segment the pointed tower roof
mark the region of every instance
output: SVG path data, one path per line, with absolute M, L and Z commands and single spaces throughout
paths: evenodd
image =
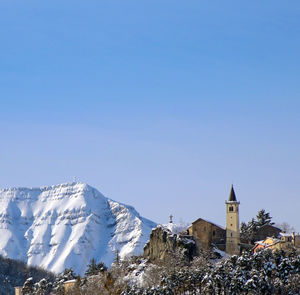
M 231 189 L 229 197 L 229 200 L 227 201 L 232 202 L 237 202 L 236 196 L 234 190 L 233 186 L 232 184 Z

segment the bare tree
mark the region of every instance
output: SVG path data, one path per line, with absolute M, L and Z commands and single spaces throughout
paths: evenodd
M 279 228 L 284 232 L 289 233 L 291 233 L 295 231 L 295 228 L 286 222 L 281 222 L 283 223 L 278 223 L 274 225 Z

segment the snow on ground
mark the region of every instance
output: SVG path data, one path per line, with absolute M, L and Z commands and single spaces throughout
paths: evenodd
M 221 250 L 216 247 L 215 247 L 211 250 L 214 252 L 219 254 L 221 258 L 222 259 L 230 257 L 230 255 L 225 252 Z
M 179 224 L 171 223 L 167 223 L 169 224 L 164 224 L 161 226 L 167 229 L 172 233 L 175 234 L 182 233 L 187 231 L 187 226 L 184 224 Z
M 128 274 L 124 277 L 124 281 L 128 283 L 131 286 L 146 287 L 144 286 L 152 285 L 153 280 L 153 276 L 155 276 L 155 272 L 157 272 L 157 266 L 148 262 L 145 258 L 137 263 L 132 264 L 127 268 Z
M 127 255 L 142 254 L 144 246 L 148 239 L 152 229 L 157 224 L 140 216 L 133 207 L 118 203 L 105 197 L 97 190 L 84 183 L 68 183 L 53 186 L 38 188 L 16 188 L 0 190 L 0 254 L 6 257 L 22 260 L 32 265 L 37 265 L 55 272 L 60 272 L 71 267 L 79 274 L 83 274 L 89 261 L 93 258 L 104 263 L 109 266 L 113 261 L 118 251 L 121 258 Z

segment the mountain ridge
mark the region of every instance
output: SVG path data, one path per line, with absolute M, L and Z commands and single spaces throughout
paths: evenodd
M 38 265 L 54 272 L 60 272 L 67 267 L 71 267 L 79 274 L 83 273 L 90 259 L 94 258 L 110 265 L 118 251 L 121 258 L 133 254 L 141 254 L 152 230 L 156 223 L 144 218 L 131 206 L 120 203 L 106 197 L 97 190 L 87 184 L 79 182 L 72 182 L 38 188 L 12 188 L 0 189 L 0 234 L 2 238 L 0 242 L 0 254 L 6 257 L 23 260 L 30 265 Z

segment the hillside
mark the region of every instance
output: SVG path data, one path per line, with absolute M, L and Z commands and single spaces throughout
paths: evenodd
M 31 267 L 27 266 L 25 262 L 18 261 L 0 256 L 0 295 L 14 294 L 14 287 L 17 286 L 23 286 L 23 285 L 27 278 L 32 277 L 35 282 L 37 282 L 44 278 L 45 278 L 49 281 L 54 281 L 55 278 L 53 274 L 42 269 L 35 267 Z
M 157 224 L 140 216 L 134 208 L 114 201 L 105 197 L 93 187 L 83 183 L 68 183 L 53 186 L 38 188 L 17 188 L 0 190 L 0 254 L 7 257 L 24 261 L 30 265 L 36 265 L 57 273 L 62 271 L 66 268 L 73 268 L 75 272 L 80 274 L 84 273 L 87 263 L 93 258 L 110 266 L 118 251 L 121 258 L 127 255 L 142 253 L 144 246 L 148 239 L 152 229 Z

